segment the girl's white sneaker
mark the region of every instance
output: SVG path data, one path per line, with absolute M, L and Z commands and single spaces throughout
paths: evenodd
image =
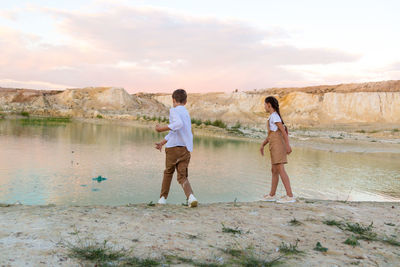
M 163 196 L 159 199 L 158 204 L 164 205 L 167 204 L 166 200 L 164 196 Z
M 294 197 L 290 197 L 286 195 L 287 196 L 284 196 L 275 202 L 280 203 L 292 203 L 296 202 L 296 199 Z
M 195 198 L 193 194 L 191 194 L 188 199 L 188 206 L 192 208 L 195 207 L 197 207 L 198 203 L 197 199 Z
M 271 196 L 269 194 L 264 196 L 263 197 L 261 200 L 262 201 L 270 202 L 274 202 L 277 201 L 276 196 L 277 195 Z

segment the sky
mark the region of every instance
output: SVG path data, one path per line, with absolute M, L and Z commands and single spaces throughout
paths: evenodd
M 400 21 L 398 17 L 400 1 L 339 0 L 333 1 L 304 0 L 300 1 L 278 0 L 130 0 L 64 0 L 29 0 L 0 1 L 0 87 L 44 89 L 58 89 L 103 86 L 123 87 L 129 92 L 169 92 L 177 88 L 185 88 L 190 92 L 231 91 L 238 89 L 242 91 L 275 87 L 291 87 L 400 79 Z

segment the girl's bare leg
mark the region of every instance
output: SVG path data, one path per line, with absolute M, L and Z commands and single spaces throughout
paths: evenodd
M 277 169 L 280 176 L 284 185 L 287 194 L 288 195 L 286 196 L 293 197 L 293 193 L 292 192 L 289 178 L 285 170 L 284 165 L 285 164 L 276 164 Z
M 279 171 L 276 165 L 272 165 L 272 170 L 271 168 L 272 174 L 272 178 L 271 185 L 270 196 L 275 196 L 279 180 Z

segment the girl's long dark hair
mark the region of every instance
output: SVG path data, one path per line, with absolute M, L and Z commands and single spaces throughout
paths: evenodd
M 284 122 L 280 113 L 279 104 L 278 100 L 274 97 L 273 96 L 269 96 L 265 98 L 265 103 L 269 103 L 272 107 L 278 114 L 280 117 L 282 121 L 282 124 L 284 124 Z

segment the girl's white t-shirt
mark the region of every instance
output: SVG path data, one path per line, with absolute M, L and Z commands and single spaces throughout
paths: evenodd
M 270 115 L 269 120 L 269 126 L 270 130 L 276 132 L 278 130 L 278 126 L 275 124 L 278 122 L 282 122 L 282 121 L 280 117 L 277 112 L 274 112 Z

